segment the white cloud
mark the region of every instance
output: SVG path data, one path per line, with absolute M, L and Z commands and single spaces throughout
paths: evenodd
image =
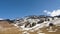
M 48 15 L 52 16 L 56 16 L 60 15 L 60 9 L 56 10 L 53 10 L 52 12 L 45 10 L 44 9 L 44 13 L 46 13 Z
M 44 10 L 45 13 L 47 13 L 47 10 Z
M 47 10 L 44 10 L 44 13 L 49 14 L 51 14 L 51 12 Z

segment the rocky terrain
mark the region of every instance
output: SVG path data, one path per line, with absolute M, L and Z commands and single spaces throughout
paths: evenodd
M 53 16 L 55 17 L 41 15 L 40 16 L 36 16 L 35 15 L 31 16 L 27 16 L 23 18 L 13 19 L 14 20 L 6 19 L 1 20 L 3 19 L 0 19 L 0 34 L 60 34 L 60 16 Z

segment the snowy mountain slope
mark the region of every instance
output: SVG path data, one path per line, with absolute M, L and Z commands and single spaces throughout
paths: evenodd
M 13 31 L 12 29 L 14 29 L 14 32 L 16 32 L 14 34 L 19 32 L 19 34 L 21 34 L 22 32 L 27 32 L 32 34 L 34 33 L 34 34 L 37 34 L 38 31 L 39 33 L 42 34 L 40 33 L 42 31 L 46 33 L 50 33 L 50 32 L 60 32 L 59 30 L 60 30 L 60 27 L 58 27 L 58 26 L 60 26 L 60 18 L 54 17 L 52 18 L 52 17 L 39 17 L 39 18 L 35 18 L 34 17 L 32 18 L 30 17 L 28 20 L 27 18 L 19 19 L 18 20 L 16 19 L 13 22 L 15 23 L 9 23 L 10 20 L 7 20 L 7 21 L 5 20 L 5 21 L 0 21 L 0 26 L 6 27 L 6 29 L 8 29 L 7 31 L 9 30 L 9 32 L 13 33 L 12 31 Z M 8 28 L 11 28 L 11 29 L 8 29 Z M 8 24 L 6 24 L 7 22 Z M 2 22 L 4 22 L 2 23 Z M 8 25 L 10 25 L 8 26 Z M 54 26 L 54 25 L 56 25 Z M 15 28 L 17 28 L 15 29 Z M 17 29 L 19 29 L 17 30 Z M 51 30 L 49 31 L 49 30 Z M 46 19 L 46 20 L 45 20 Z M 5 22 L 6 21 L 6 22 Z M 3 25 L 4 24 L 4 25 Z M 6 24 L 6 25 L 5 24 Z M 13 26 L 13 27 L 12 27 Z M 57 27 L 56 26 L 57 26 Z M 52 29 L 53 28 L 53 29 Z M 57 29 L 56 28 L 57 28 Z M 58 31 L 57 31 L 58 30 Z M 7 33 L 8 34 L 8 33 Z M 55 33 L 54 34 L 55 34 Z

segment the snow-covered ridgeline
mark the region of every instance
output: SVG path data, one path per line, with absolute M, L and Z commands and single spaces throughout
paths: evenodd
M 49 24 L 52 23 L 55 25 L 60 24 L 59 21 L 60 23 L 60 18 L 56 17 L 51 18 L 53 17 L 47 17 L 47 18 L 43 18 L 37 19 L 39 18 L 34 19 L 28 18 L 30 19 L 24 18 L 26 19 L 22 19 L 24 20 L 20 22 L 19 21 L 14 25 L 16 26 L 19 28 L 21 28 L 23 30 L 32 30 L 30 29 L 38 30 L 39 28 L 48 27 L 49 27 Z M 36 23 L 35 26 L 31 27 L 30 28 L 30 24 L 32 24 L 32 23 Z M 37 24 L 40 20 L 41 21 L 42 19 L 44 22 Z M 29 25 L 26 26 L 28 27 L 25 27 L 26 23 L 29 23 Z M 22 26 L 18 26 L 20 24 L 22 24 Z M 44 20 L 46 19 L 46 21 Z M 27 22 L 27 21 L 28 21 L 29 22 Z

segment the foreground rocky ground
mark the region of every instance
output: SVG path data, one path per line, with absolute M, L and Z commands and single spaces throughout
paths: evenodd
M 40 29 L 33 32 L 27 31 L 22 31 L 18 28 L 17 28 L 11 24 L 10 24 L 6 21 L 1 21 L 0 24 L 0 34 L 23 34 L 25 32 L 29 33 L 30 34 L 38 34 L 40 31 L 40 34 L 42 33 L 43 34 L 60 34 L 60 26 L 52 26 L 53 28 L 51 29 L 55 30 L 56 29 L 58 31 L 54 32 L 48 32 L 47 28 L 48 30 L 49 28 L 50 27 L 45 27 Z M 26 34 L 27 33 L 25 33 L 25 34 Z

